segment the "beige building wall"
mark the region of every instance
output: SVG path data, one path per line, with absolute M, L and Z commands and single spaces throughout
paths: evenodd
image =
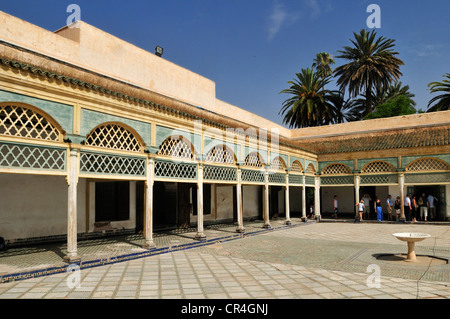
M 21 174 L 0 174 L 0 192 L 1 196 L 0 205 L 0 236 L 8 240 L 24 239 L 34 237 L 63 235 L 67 234 L 67 185 L 65 177 L 57 176 L 23 175 Z M 85 228 L 86 183 L 84 179 L 80 179 L 78 185 L 78 232 L 83 232 Z

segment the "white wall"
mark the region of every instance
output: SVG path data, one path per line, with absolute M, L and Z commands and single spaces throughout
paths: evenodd
M 64 177 L 58 176 L 46 176 L 14 174 L 0 174 L 0 236 L 7 240 L 11 240 L 45 236 L 63 235 L 67 234 L 67 184 Z M 80 179 L 78 185 L 78 232 L 83 232 L 85 228 L 85 217 L 86 183 L 85 179 Z

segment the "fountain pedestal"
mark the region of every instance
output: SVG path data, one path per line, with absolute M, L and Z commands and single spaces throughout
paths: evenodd
M 393 236 L 402 241 L 406 241 L 407 243 L 408 249 L 407 258 L 404 260 L 408 262 L 413 262 L 417 260 L 416 258 L 415 249 L 415 243 L 423 240 L 431 236 L 432 235 L 421 233 L 394 233 Z

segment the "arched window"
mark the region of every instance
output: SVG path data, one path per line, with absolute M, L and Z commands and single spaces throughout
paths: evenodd
M 435 158 L 430 158 L 432 157 L 428 158 L 423 158 L 416 160 L 412 162 L 406 167 L 406 171 L 433 171 L 450 170 L 450 165 L 445 162 L 442 160 Z
M 352 174 L 352 172 L 350 168 L 346 165 L 338 163 L 334 163 L 336 164 L 331 164 L 327 166 L 322 170 L 322 174 L 325 175 L 329 175 L 348 174 Z
M 285 171 L 286 169 L 286 165 L 284 161 L 281 157 L 277 156 L 279 157 L 275 157 L 272 161 L 270 167 L 271 170 L 281 170 Z
M 191 160 L 194 159 L 194 152 L 191 142 L 181 136 L 171 136 L 164 141 L 161 145 L 157 154 L 159 155 L 168 156 L 179 158 L 187 159 Z
M 305 172 L 306 174 L 310 174 L 314 175 L 316 170 L 315 169 L 313 164 L 311 162 L 307 167 L 306 171 Z
M 105 123 L 98 126 L 91 131 L 87 136 L 85 143 L 85 145 L 113 149 L 137 152 L 143 151 L 145 144 L 136 132 L 131 128 L 123 124 L 115 123 Z
M 303 172 L 303 168 L 301 164 L 298 160 L 295 160 L 291 165 L 291 171 L 301 173 Z
M 246 156 L 244 163 L 245 166 L 256 167 L 262 167 L 264 164 L 264 162 L 261 156 L 258 152 L 255 152 L 248 154 L 247 157 Z
M 361 168 L 361 173 L 373 173 L 392 172 L 396 172 L 396 168 L 391 164 L 387 162 L 383 161 L 373 161 L 363 166 L 362 170 Z
M 15 103 L 8 102 L 4 103 L 0 103 L 0 134 L 5 135 L 28 138 L 51 141 L 62 141 L 65 133 L 62 129 L 61 126 L 46 113 L 32 106 L 21 103 Z
M 224 145 L 217 145 L 210 149 L 210 150 L 207 154 L 205 160 L 206 162 L 219 163 L 234 164 L 236 161 L 234 153 L 227 147 Z

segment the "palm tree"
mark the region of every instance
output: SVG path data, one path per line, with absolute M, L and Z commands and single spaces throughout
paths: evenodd
M 333 71 L 330 65 L 335 63 L 334 59 L 333 58 L 329 53 L 325 52 L 320 52 L 322 53 L 317 53 L 313 63 L 312 67 L 317 69 L 319 76 L 323 79 L 332 75 Z
M 363 29 L 359 34 L 354 33 L 355 40 L 350 40 L 354 47 L 344 46 L 343 50 L 339 50 L 340 55 L 336 58 L 342 58 L 350 61 L 350 62 L 335 69 L 335 77 L 338 77 L 337 83 L 342 91 L 348 88 L 349 93 L 352 97 L 356 97 L 362 92 L 365 96 L 365 114 L 369 114 L 373 110 L 372 89 L 388 87 L 399 79 L 402 74 L 399 69 L 405 63 L 396 57 L 398 53 L 392 50 L 395 40 L 391 39 L 387 39 L 381 36 L 377 38 L 377 33 L 373 30 L 369 32 Z
M 448 79 L 445 79 L 441 82 L 433 82 L 429 83 L 428 87 L 430 88 L 430 92 L 433 93 L 439 92 L 443 92 L 443 94 L 436 96 L 429 101 L 428 108 L 429 108 L 427 112 L 430 112 L 446 110 L 450 110 L 450 73 L 448 73 L 443 77 Z M 437 103 L 430 108 L 430 105 L 437 101 Z
M 355 121 L 361 119 L 360 112 L 357 111 L 355 112 L 357 104 L 357 100 L 355 100 L 350 98 L 346 100 L 342 92 L 332 92 L 330 95 L 329 100 L 333 106 L 335 114 L 333 120 L 332 119 L 333 124 Z
M 296 73 L 296 79 L 287 83 L 291 85 L 289 89 L 279 92 L 294 95 L 290 98 L 282 103 L 282 107 L 279 113 L 284 115 L 283 124 L 288 124 L 290 128 L 297 127 L 319 126 L 331 123 L 334 117 L 334 111 L 333 106 L 329 101 L 331 92 L 324 89 L 324 86 L 330 82 L 330 77 L 322 79 L 319 73 L 312 68 L 302 69 L 300 73 Z

